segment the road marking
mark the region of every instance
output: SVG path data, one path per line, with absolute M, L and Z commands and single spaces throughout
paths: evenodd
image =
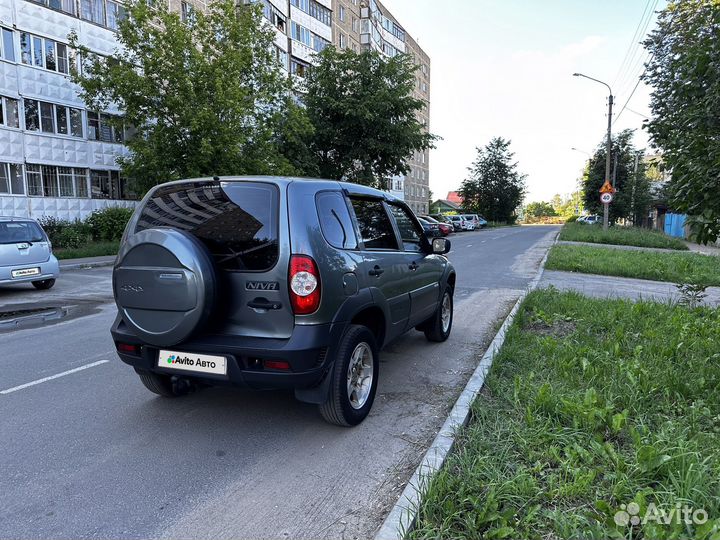
M 71 374 L 109 362 L 109 360 L 100 360 L 92 363 L 50 376 L 27 383 L 4 390 L 0 391 L 0 394 L 4 395 L 36 385 Z
M 471 247 L 474 245 L 471 244 L 469 245 L 465 246 L 467 247 Z

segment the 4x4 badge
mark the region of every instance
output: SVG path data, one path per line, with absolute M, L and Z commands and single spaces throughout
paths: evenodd
M 274 291 L 279 289 L 279 282 L 257 281 L 247 281 L 245 286 L 246 290 L 257 290 Z

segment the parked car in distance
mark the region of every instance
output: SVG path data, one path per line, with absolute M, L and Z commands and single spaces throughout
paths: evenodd
M 427 237 L 417 217 L 404 202 L 387 193 L 361 185 L 334 181 L 268 177 L 214 177 L 161 184 L 152 189 L 135 211 L 127 227 L 113 271 L 113 292 L 119 312 L 110 330 L 120 359 L 134 368 L 142 383 L 152 392 L 167 397 L 179 396 L 194 386 L 240 386 L 263 389 L 293 389 L 298 400 L 318 405 L 326 421 L 346 427 L 360 423 L 370 411 L 378 383 L 380 350 L 383 346 L 411 329 L 423 331 L 428 341 L 441 342 L 450 337 L 456 272 L 445 255 L 451 248 L 449 239 Z
M 459 231 L 463 230 L 463 219 L 458 215 L 448 215 L 447 218 L 453 226 L 455 232 L 459 232 Z
M 488 225 L 488 221 L 482 216 L 478 215 L 479 221 L 481 228 L 485 227 Z
M 442 234 L 437 223 L 432 223 L 420 217 L 417 217 L 424 230 L 425 234 L 431 237 L 438 237 L 442 236 Z
M 479 229 L 487 225 L 487 221 L 483 219 L 476 214 L 466 214 L 462 216 L 468 221 L 472 222 L 473 229 Z
M 454 229 L 452 225 L 447 223 L 441 222 L 428 215 L 423 215 L 418 217 L 432 224 L 436 224 L 438 227 L 442 236 L 448 236 Z
M 52 246 L 45 232 L 36 220 L 28 218 L 0 217 L 0 285 L 20 283 L 31 283 L 36 288 L 41 290 L 50 289 L 55 283 L 59 275 L 59 266 L 58 261 L 52 252 Z
M 589 215 L 587 216 L 583 216 L 579 218 L 578 218 L 577 222 L 580 223 L 591 225 L 600 224 L 602 223 L 603 218 L 597 215 Z

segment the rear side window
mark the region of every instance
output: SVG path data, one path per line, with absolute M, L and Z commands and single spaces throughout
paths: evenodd
M 265 271 L 273 267 L 277 261 L 279 253 L 278 236 L 278 215 L 279 195 L 276 186 L 262 183 L 239 182 L 226 184 L 222 188 L 215 184 L 170 186 L 159 189 L 143 208 L 135 232 L 150 228 L 167 227 L 183 230 L 192 234 L 205 244 L 214 258 L 218 268 L 230 271 Z
M 352 222 L 344 196 L 339 192 L 327 191 L 316 194 L 316 205 L 323 235 L 328 243 L 335 248 L 346 249 L 353 249 L 357 247 L 357 240 Z
M 383 204 L 381 200 L 353 198 L 351 200 L 358 224 L 362 240 L 366 249 L 398 249 L 397 240 L 392 224 Z

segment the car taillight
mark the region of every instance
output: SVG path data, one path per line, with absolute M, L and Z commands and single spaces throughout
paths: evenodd
M 321 287 L 320 282 L 320 276 L 315 262 L 311 257 L 304 255 L 293 255 L 290 260 L 288 280 L 289 278 L 289 288 L 290 298 L 293 310 L 296 315 L 304 315 L 313 313 L 318 309 L 320 302 Z

